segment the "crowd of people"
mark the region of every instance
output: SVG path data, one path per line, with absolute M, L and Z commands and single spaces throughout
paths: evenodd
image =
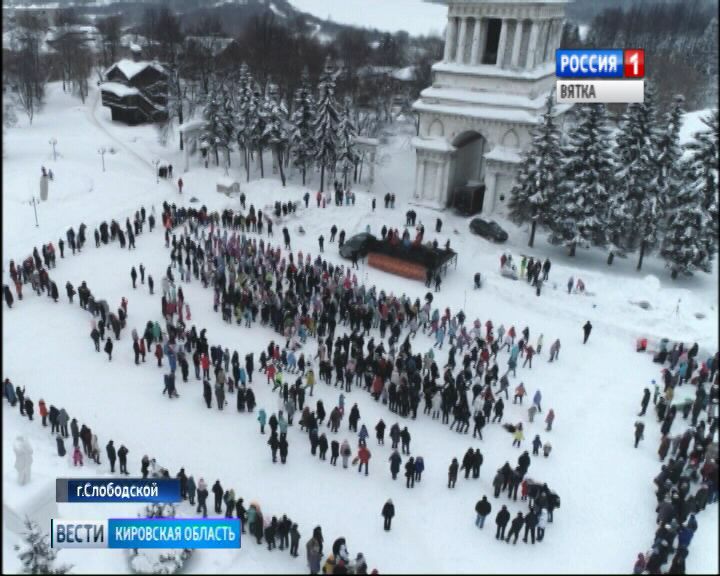
M 683 343 L 676 343 L 670 349 L 668 340 L 662 340 L 653 360 L 662 365 L 662 389 L 653 379 L 652 388 L 644 388 L 639 418 L 654 415 L 647 410 L 652 401 L 656 421 L 660 426 L 661 439 L 658 449 L 661 470 L 654 480 L 657 503 L 656 529 L 650 551 L 639 553 L 633 568 L 635 574 L 661 574 L 665 565 L 670 562 L 667 574 L 685 574 L 690 545 L 698 526 L 695 515 L 718 500 L 718 441 L 715 437 L 718 430 L 718 404 L 720 400 L 720 386 L 718 382 L 720 353 L 716 352 L 704 360 L 699 357 L 699 347 L 697 343 L 687 348 Z M 635 448 L 644 437 L 645 424 L 641 419 L 635 422 Z M 683 394 L 682 386 L 695 390 L 693 395 Z M 684 400 L 673 403 L 681 395 L 687 395 Z M 677 417 L 679 411 L 682 421 Z

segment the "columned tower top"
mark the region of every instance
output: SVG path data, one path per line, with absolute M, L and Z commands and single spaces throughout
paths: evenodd
M 426 0 L 448 6 L 448 16 L 443 63 L 470 66 L 493 66 L 501 70 L 530 71 L 552 60 L 561 38 L 565 6 L 569 0 Z

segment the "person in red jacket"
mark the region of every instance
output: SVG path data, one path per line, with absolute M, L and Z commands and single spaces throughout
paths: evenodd
M 157 359 L 158 363 L 158 367 L 161 367 L 162 365 L 163 352 L 162 347 L 160 343 L 159 342 L 156 346 L 155 351 L 155 355 Z
M 368 464 L 371 457 L 371 453 L 366 446 L 360 445 L 358 452 L 358 456 L 359 464 L 358 472 L 362 472 L 363 463 L 365 466 L 365 475 L 368 475 Z
M 270 363 L 267 368 L 266 372 L 267 378 L 267 383 L 273 383 L 276 372 L 276 369 L 274 363 Z
M 42 424 L 43 426 L 47 426 L 47 422 L 46 421 L 48 414 L 48 410 L 44 401 L 44 399 L 40 399 L 38 405 L 38 407 L 39 413 L 42 418 Z
M 507 333 L 507 334 L 511 339 L 513 346 L 514 344 L 514 340 L 516 336 L 516 332 L 514 326 L 515 325 L 511 326 Z
M 209 377 L 209 370 L 210 362 L 209 358 L 206 353 L 203 353 L 200 360 L 201 367 L 203 371 L 203 378 L 208 379 Z

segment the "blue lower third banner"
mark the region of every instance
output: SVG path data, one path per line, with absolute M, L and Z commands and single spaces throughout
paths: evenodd
M 141 502 L 148 503 L 166 503 L 181 502 L 180 480 L 167 478 L 152 478 L 146 479 L 138 478 L 102 479 L 69 479 L 57 478 L 56 483 L 56 502 L 85 503 Z
M 239 519 L 225 518 L 211 519 L 173 518 L 134 518 L 136 519 L 80 520 L 51 519 L 51 547 L 58 548 L 183 548 L 199 549 L 240 548 L 240 539 L 241 527 Z

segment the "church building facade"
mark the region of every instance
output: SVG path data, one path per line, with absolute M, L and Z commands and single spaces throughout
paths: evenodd
M 433 65 L 433 85 L 423 91 L 413 107 L 419 116 L 419 132 L 412 142 L 416 152 L 416 166 L 414 199 L 416 203 L 443 208 L 452 204 L 454 191 L 460 186 L 485 184 L 482 213 L 503 212 L 524 151 L 530 144 L 530 130 L 541 120 L 546 100 L 555 85 L 555 50 L 559 48 L 563 28 L 565 0 L 428 0 L 449 5 L 443 60 Z M 555 112 L 562 115 L 570 106 L 558 105 Z

